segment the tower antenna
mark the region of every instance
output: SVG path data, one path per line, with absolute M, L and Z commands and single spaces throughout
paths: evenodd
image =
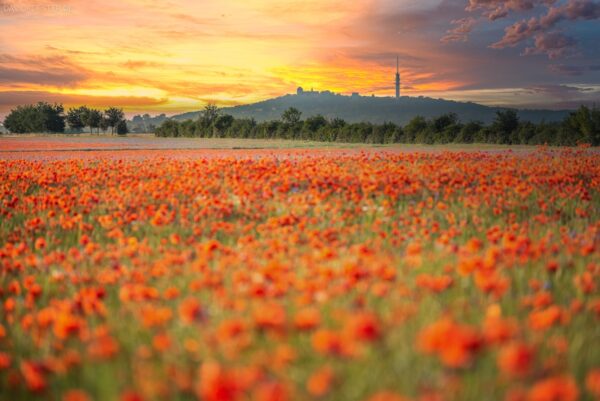
M 400 83 L 399 64 L 399 57 L 397 54 L 397 69 L 395 79 L 396 77 L 395 83 L 396 87 L 396 99 L 399 99 L 400 97 Z

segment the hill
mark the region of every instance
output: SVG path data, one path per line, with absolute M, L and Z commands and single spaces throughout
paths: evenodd
M 456 113 L 461 121 L 465 122 L 476 120 L 487 124 L 493 120 L 497 111 L 503 108 L 485 106 L 470 102 L 462 102 L 424 97 L 411 97 L 405 96 L 398 99 L 387 97 L 346 96 L 327 92 L 305 92 L 300 95 L 287 95 L 251 104 L 229 107 L 221 109 L 222 113 L 229 114 L 237 118 L 253 118 L 260 122 L 267 120 L 278 120 L 286 109 L 294 107 L 301 111 L 303 118 L 320 114 L 328 118 L 338 117 L 350 122 L 370 122 L 374 123 L 393 122 L 397 124 L 404 125 L 417 115 L 429 118 L 439 116 L 446 113 Z M 571 111 L 567 110 L 532 110 L 524 109 L 518 111 L 520 119 L 537 123 L 544 121 L 550 122 L 562 120 Z M 197 119 L 199 111 L 180 114 L 170 117 L 176 120 Z M 149 124 L 158 125 L 168 117 L 161 115 L 150 119 Z

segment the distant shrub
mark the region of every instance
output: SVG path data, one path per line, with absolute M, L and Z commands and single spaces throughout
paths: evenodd
M 129 131 L 125 120 L 122 120 L 118 122 L 116 127 L 116 131 L 118 135 L 126 135 Z

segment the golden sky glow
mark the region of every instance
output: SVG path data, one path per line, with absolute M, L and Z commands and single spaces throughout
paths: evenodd
M 293 92 L 297 86 L 345 93 L 358 92 L 390 97 L 394 92 L 395 55 L 400 54 L 403 94 L 463 97 L 494 104 L 494 91 L 512 87 L 497 80 L 487 66 L 490 54 L 502 54 L 485 45 L 444 43 L 439 40 L 452 26 L 452 20 L 465 12 L 465 1 L 355 0 L 343 3 L 338 0 L 277 1 L 273 0 L 165 1 L 126 0 L 82 1 L 0 1 L 0 116 L 15 105 L 39 100 L 60 101 L 68 107 L 84 103 L 100 107 L 111 105 L 123 106 L 128 112 L 173 113 L 198 109 L 210 101 L 222 106 L 248 103 Z M 513 52 L 508 59 L 494 61 L 498 74 L 505 74 L 521 56 Z M 557 83 L 551 77 L 542 82 L 516 82 L 520 85 Z M 533 65 L 530 71 L 522 75 L 535 77 Z M 541 56 L 544 69 L 548 61 Z

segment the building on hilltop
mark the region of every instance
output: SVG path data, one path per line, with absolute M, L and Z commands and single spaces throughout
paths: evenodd
M 321 93 L 318 91 L 314 91 L 314 89 L 312 89 L 312 87 L 310 91 L 306 91 L 301 87 L 300 86 L 297 90 L 297 95 L 318 95 Z
M 298 87 L 296 93 L 298 96 L 323 95 L 335 95 L 335 93 L 331 91 L 327 90 L 323 91 L 315 91 L 312 87 L 310 91 L 305 91 L 302 87 Z

